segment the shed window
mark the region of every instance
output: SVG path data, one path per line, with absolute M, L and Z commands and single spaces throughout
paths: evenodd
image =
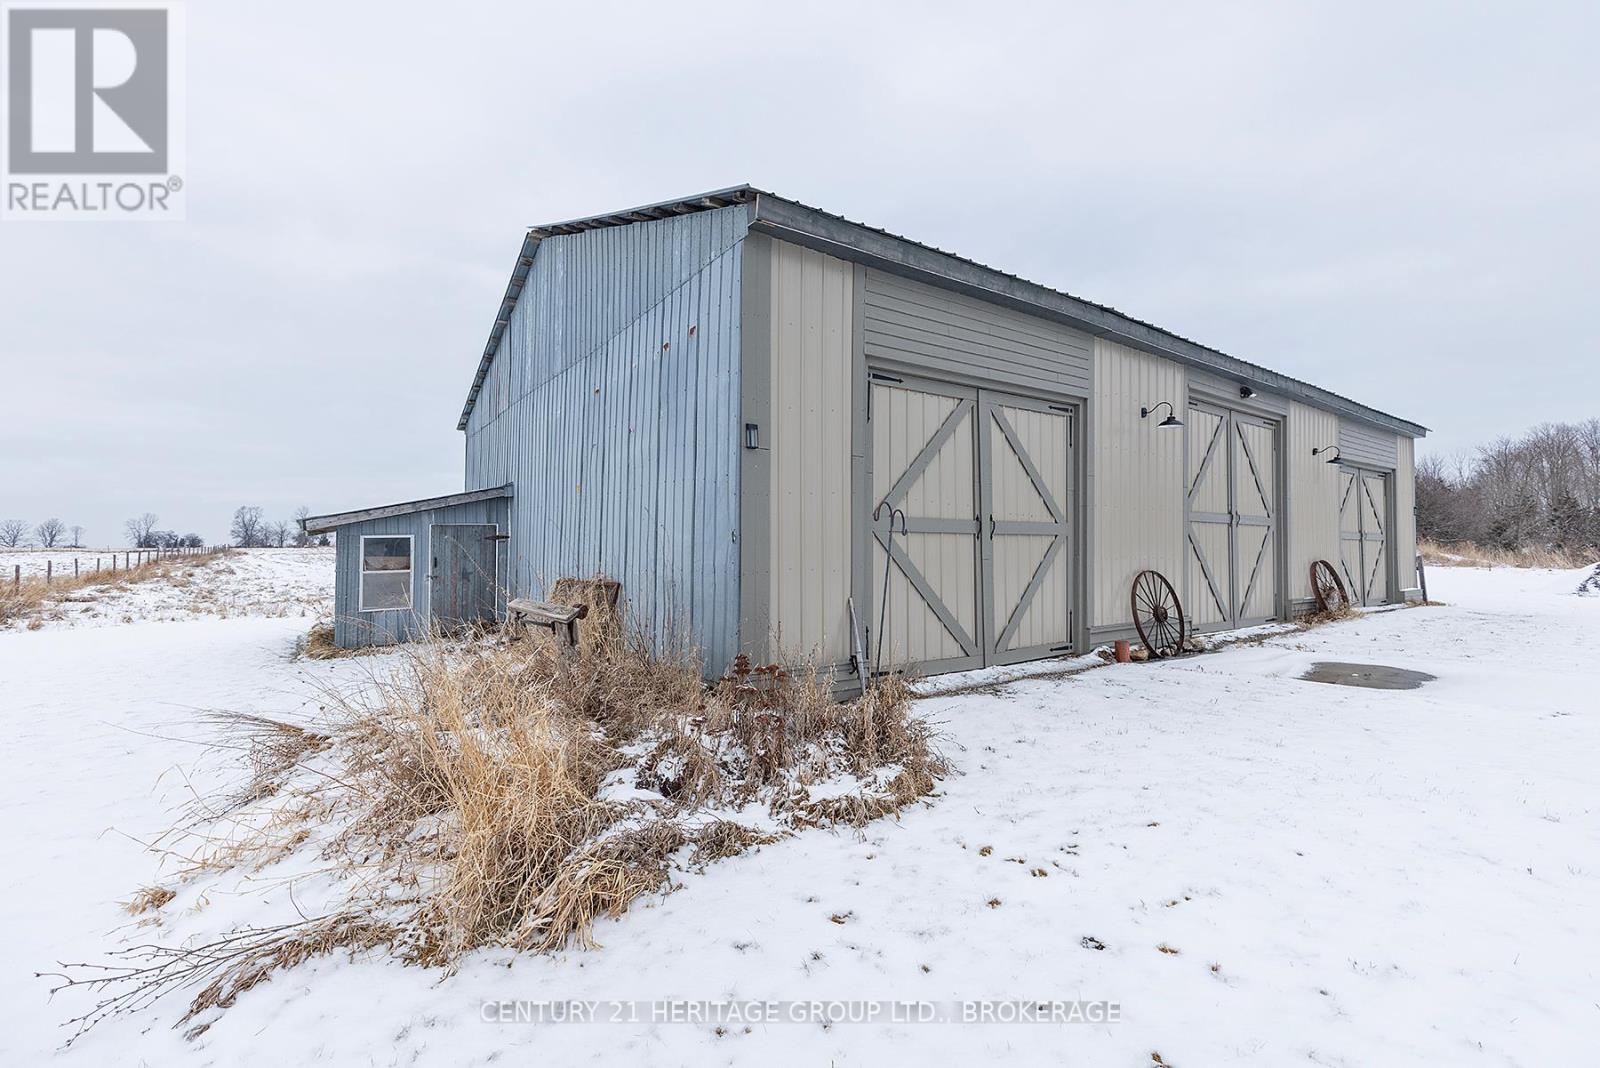
M 408 535 L 395 536 L 361 536 L 360 611 L 366 612 L 407 609 L 411 607 L 412 537 Z

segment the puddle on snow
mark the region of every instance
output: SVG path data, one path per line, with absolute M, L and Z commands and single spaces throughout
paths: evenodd
M 1317 662 L 1299 678 L 1307 681 L 1376 689 L 1415 689 L 1427 682 L 1433 681 L 1438 677 L 1424 672 L 1382 665 L 1341 662 Z

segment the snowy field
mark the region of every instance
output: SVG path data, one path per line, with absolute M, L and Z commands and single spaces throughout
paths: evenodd
M 186 568 L 183 558 L 170 559 L 166 565 L 183 571 L 169 579 L 122 583 L 104 569 L 106 583 L 64 593 L 41 617 L 45 629 L 91 626 L 124 626 L 128 624 L 208 618 L 267 617 L 309 618 L 332 613 L 334 551 L 332 547 L 299 548 L 235 550 L 218 559 Z M 102 555 L 103 567 L 109 570 L 109 555 Z M 87 555 L 87 566 L 93 568 L 94 555 Z M 26 626 L 28 621 L 16 621 L 12 627 Z M 42 562 L 35 571 L 43 575 Z
M 174 1030 L 185 996 L 95 1029 L 64 1054 L 62 1021 L 90 1007 L 81 991 L 46 997 L 54 962 L 104 961 L 110 948 L 294 910 L 283 886 L 243 877 L 154 926 L 140 926 L 117 905 L 165 873 L 140 844 L 169 826 L 177 806 L 226 772 L 198 758 L 196 713 L 217 707 L 287 716 L 314 714 L 316 686 L 382 665 L 385 656 L 322 663 L 292 658 L 308 621 L 248 614 L 300 600 L 241 594 L 226 617 L 158 621 L 176 609 L 153 608 L 131 626 L 69 625 L 0 634 L 0 701 L 10 733 L 0 753 L 0 819 L 6 828 L 0 1064 L 614 1064 L 752 1064 L 1403 1065 L 1586 1064 L 1600 1036 L 1600 674 L 1594 667 L 1600 598 L 1572 595 L 1586 572 L 1433 569 L 1430 592 L 1449 606 L 1393 611 L 1170 663 L 1105 667 L 1066 679 L 1015 680 L 992 692 L 928 699 L 920 707 L 940 724 L 955 771 L 934 800 L 857 835 L 812 832 L 677 878 L 680 887 L 599 928 L 603 949 L 544 957 L 478 953 L 455 976 L 344 957 L 310 962 L 252 989 L 193 1041 Z M 486 1001 L 725 999 L 1077 999 L 1118 1002 L 1120 1020 L 1100 1023 L 708 1023 L 640 1022 L 485 1023 Z M 1373 662 L 1431 672 L 1439 679 L 1414 691 L 1361 690 L 1298 680 L 1315 660 Z M 234 569 L 241 583 L 303 590 L 302 561 L 270 553 Z
M 72 574 L 75 559 L 84 572 L 93 572 L 97 562 L 104 569 L 108 569 L 114 556 L 120 569 L 123 565 L 125 554 L 133 550 L 103 548 L 99 549 L 76 549 L 64 548 L 42 549 L 0 549 L 0 576 L 11 577 L 18 566 L 24 578 L 45 575 L 48 564 L 57 575 Z

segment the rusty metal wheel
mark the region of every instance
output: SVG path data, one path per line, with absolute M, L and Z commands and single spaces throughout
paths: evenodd
M 1152 570 L 1143 570 L 1134 577 L 1130 598 L 1130 604 L 1136 629 L 1147 650 L 1154 657 L 1171 656 L 1183 652 L 1186 633 L 1186 623 L 1181 603 L 1171 583 L 1160 573 Z
M 1343 582 L 1336 570 L 1328 561 L 1319 559 L 1310 566 L 1310 581 L 1318 612 L 1323 613 L 1348 607 L 1351 603 L 1349 595 Z

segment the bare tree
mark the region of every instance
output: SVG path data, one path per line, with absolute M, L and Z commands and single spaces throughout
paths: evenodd
M 151 547 L 150 542 L 151 533 L 155 530 L 159 518 L 155 513 L 146 512 L 139 516 L 127 520 L 123 526 L 131 546 L 138 548 Z
M 0 522 L 0 547 L 11 548 L 16 548 L 26 543 L 26 539 L 29 529 L 29 525 L 26 521 L 18 519 L 9 519 Z
M 74 524 L 70 529 L 72 539 L 71 548 L 82 548 L 82 542 L 83 526 Z
M 287 522 L 277 521 L 267 525 L 263 531 L 263 541 L 270 546 L 281 548 L 287 544 L 290 538 L 291 527 Z
M 204 539 L 197 533 L 188 533 L 179 540 L 182 547 L 191 548 L 200 548 L 204 547 Z
M 298 547 L 304 547 L 310 544 L 312 540 L 311 536 L 305 531 L 304 522 L 311 514 L 309 508 L 303 505 L 295 510 L 292 517 L 294 526 L 293 533 L 294 544 Z
M 1418 533 L 1442 541 L 1472 541 L 1501 548 L 1559 548 L 1570 552 L 1600 548 L 1600 419 L 1576 424 L 1544 424 L 1515 439 L 1505 437 L 1480 448 L 1474 455 L 1452 461 L 1435 456 L 1420 457 L 1416 471 Z
M 235 544 L 241 548 L 258 547 L 264 544 L 264 529 L 263 510 L 257 506 L 240 506 L 234 514 L 230 531 L 230 535 Z
M 57 547 L 66 531 L 66 525 L 58 518 L 51 517 L 36 525 L 35 535 L 41 547 L 50 548 Z

